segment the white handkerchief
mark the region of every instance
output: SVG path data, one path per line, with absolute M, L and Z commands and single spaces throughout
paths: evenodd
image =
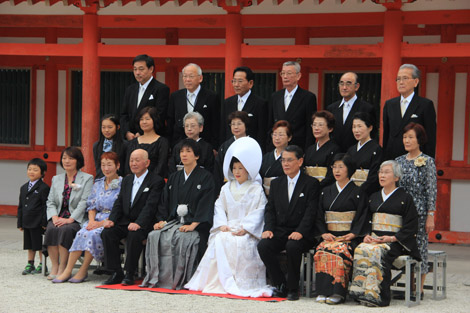
M 417 118 L 419 117 L 415 114 L 414 114 L 410 117 L 413 118 Z
M 147 187 L 142 191 L 144 192 L 148 192 L 149 190 L 149 188 Z
M 253 117 L 253 114 L 252 113 L 248 113 L 249 118 L 250 117 Z
M 304 194 L 302 192 L 299 196 L 299 198 L 302 197 L 304 197 Z
M 207 108 L 207 105 L 204 105 L 203 108 Z
M 154 98 L 152 94 L 151 94 L 149 98 L 149 100 L 153 100 Z
M 36 190 L 33 192 L 36 194 L 39 192 Z

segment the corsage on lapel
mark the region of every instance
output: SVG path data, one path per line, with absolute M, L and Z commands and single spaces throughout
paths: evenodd
M 301 193 L 299 196 L 299 198 L 302 197 L 304 197 L 304 193 Z
M 108 187 L 110 187 L 108 188 L 112 190 L 114 189 L 118 189 L 119 187 L 119 179 L 115 179 L 111 181 Z
M 199 183 L 196 188 L 199 190 L 201 189 L 201 185 Z
M 144 192 L 148 192 L 149 190 L 149 188 L 147 187 L 142 191 Z
M 71 186 L 73 191 L 77 191 L 81 190 L 82 186 L 80 184 L 72 183 Z
M 414 165 L 417 167 L 421 167 L 425 165 L 426 165 L 427 158 L 423 156 L 421 156 L 417 158 L 414 161 Z

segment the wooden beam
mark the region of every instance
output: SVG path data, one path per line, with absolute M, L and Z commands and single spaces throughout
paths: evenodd
M 434 58 L 448 57 L 449 58 L 454 57 L 452 58 L 470 57 L 470 43 L 446 43 L 424 44 L 412 44 L 402 43 L 402 57 Z
M 225 15 L 157 15 L 159 16 L 151 15 L 141 15 L 137 16 L 133 15 L 99 15 L 99 27 L 104 28 L 225 28 Z
M 83 25 L 83 20 L 82 15 L 24 15 L 2 14 L 0 17 L 0 27 L 31 27 L 35 28 L 40 27 L 45 27 L 43 28 L 51 27 L 56 28 L 54 27 L 62 28 L 60 27 L 81 28 Z
M 470 232 L 443 231 L 438 230 L 431 232 L 429 235 L 429 242 L 441 243 L 458 244 L 470 244 Z
M 82 44 L 40 44 L 0 43 L 0 55 L 30 56 L 82 56 Z
M 201 45 L 195 46 L 191 45 L 179 46 L 151 45 L 99 45 L 98 52 L 99 57 L 134 57 L 137 55 L 144 53 L 150 55 L 154 58 L 201 58 L 205 59 L 210 58 L 225 58 L 225 45 Z M 1 51 L 1 44 L 0 49 Z
M 470 180 L 470 168 L 468 167 L 463 166 L 459 167 L 454 166 L 450 167 L 442 166 L 437 166 L 438 181 L 439 180 L 441 179 L 446 180 Z
M 18 150 L 9 150 L 2 147 L 0 155 L 0 160 L 19 160 L 28 161 L 34 158 L 40 158 L 49 162 L 59 162 L 60 160 L 61 151 L 44 151 Z

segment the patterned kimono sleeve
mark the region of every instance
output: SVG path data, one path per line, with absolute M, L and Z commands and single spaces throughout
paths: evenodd
M 96 210 L 97 208 L 97 197 L 99 193 L 99 185 L 101 184 L 102 180 L 97 180 L 94 184 L 92 190 L 92 191 L 87 200 L 87 202 L 86 206 L 87 206 L 86 212 L 88 212 L 92 210 Z
M 426 186 L 425 190 L 427 191 L 427 201 L 426 205 L 427 209 L 427 212 L 434 211 L 435 211 L 436 207 L 437 184 L 436 169 L 434 160 L 430 157 L 428 157 L 428 164 L 426 165 L 427 169 L 426 174 Z

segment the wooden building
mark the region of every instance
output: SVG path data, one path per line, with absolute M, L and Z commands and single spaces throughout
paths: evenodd
M 387 99 L 398 95 L 395 80 L 398 67 L 403 63 L 413 63 L 423 71 L 418 93 L 434 101 L 438 117 L 436 163 L 438 171 L 438 196 L 436 230 L 430 237 L 431 241 L 470 243 L 470 211 L 465 207 L 470 201 L 470 12 L 470 0 L 194 0 L 0 0 L 0 184 L 0 214 L 15 215 L 19 186 L 26 181 L 26 162 L 33 157 L 45 158 L 48 163 L 47 181 L 62 168 L 57 167 L 61 150 L 68 145 L 81 144 L 86 160 L 85 172 L 93 172 L 92 143 L 98 139 L 100 114 L 117 110 L 126 84 L 132 82 L 131 65 L 133 56 L 145 53 L 156 59 L 156 78 L 168 84 L 173 92 L 182 86 L 180 71 L 185 64 L 192 62 L 199 64 L 205 73 L 205 81 L 224 97 L 232 96 L 231 73 L 236 66 L 245 65 L 254 69 L 258 76 L 256 89 L 265 96 L 282 85 L 278 74 L 283 61 L 298 60 L 302 67 L 301 86 L 317 94 L 319 109 L 326 107 L 338 94 L 334 87 L 341 72 L 354 71 L 365 77 L 368 83 L 361 86 L 362 96 L 381 108 Z

